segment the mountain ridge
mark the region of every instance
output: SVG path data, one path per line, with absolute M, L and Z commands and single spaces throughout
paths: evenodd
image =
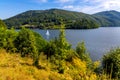
M 92 15 L 80 12 L 64 10 L 63 9 L 59 9 L 53 8 L 54 9 L 42 10 L 31 10 L 24 12 L 12 17 L 5 20 L 4 21 L 7 25 L 9 27 L 15 26 L 13 27 L 18 28 L 21 26 L 30 27 L 30 26 L 32 27 L 43 28 L 41 29 L 47 28 L 52 29 L 56 28 L 60 28 L 60 26 L 59 26 L 61 23 L 62 22 L 67 25 L 66 26 L 65 28 L 72 29 L 86 29 L 97 28 L 99 26 L 105 27 L 110 26 L 120 26 L 120 12 L 115 11 L 111 10 L 113 11 L 105 11 L 93 14 Z M 53 27 L 55 26 L 57 25 L 57 27 Z M 109 16 L 107 15 L 110 14 Z
M 93 16 L 99 18 L 100 21 L 101 17 L 106 23 L 102 22 L 99 23 L 102 24 L 103 27 L 107 27 L 120 26 L 120 12 L 113 10 L 109 10 L 111 11 L 105 11 L 93 14 Z M 101 19 L 101 21 L 102 21 L 102 20 Z

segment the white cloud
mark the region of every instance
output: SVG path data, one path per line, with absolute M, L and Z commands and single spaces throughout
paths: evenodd
M 92 7 L 98 6 L 97 7 L 99 6 L 101 8 L 102 6 L 103 10 L 109 10 L 114 9 L 112 10 L 119 8 L 120 8 L 120 0 L 87 0 L 85 1 L 91 3 L 89 4 L 93 4 L 96 5 Z
M 115 9 L 120 8 L 120 1 L 118 0 L 113 0 L 115 1 L 111 0 L 109 1 L 107 1 L 103 3 L 104 8 L 107 9 Z
M 83 8 L 79 6 L 67 5 L 69 6 L 64 6 L 63 9 L 71 10 L 72 11 L 76 11 L 80 12 L 82 9 Z
M 97 12 L 109 10 L 120 10 L 120 0 L 82 0 L 82 2 L 78 5 L 71 5 L 63 6 L 63 9 L 72 10 L 81 12 L 88 13 L 92 14 Z
M 64 6 L 63 9 L 73 9 L 75 7 L 71 5 L 67 5 L 69 6 Z
M 55 0 L 55 2 L 60 3 L 71 3 L 75 1 L 76 0 Z

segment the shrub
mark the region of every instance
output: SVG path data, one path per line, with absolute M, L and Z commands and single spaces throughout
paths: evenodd
M 37 48 L 38 52 L 43 52 L 45 47 L 46 47 L 47 43 L 48 42 L 44 39 L 43 38 L 39 33 L 35 32 L 33 32 L 35 39 L 36 43 L 35 44 Z
M 71 46 L 67 41 L 65 37 L 65 32 L 63 28 L 62 30 L 61 28 L 60 33 L 58 38 L 56 38 L 48 43 L 45 48 L 44 51 L 47 56 L 47 57 L 51 57 L 52 55 L 55 56 L 56 59 L 62 60 L 67 58 L 68 52 L 71 48 Z
M 18 52 L 22 54 L 21 55 L 22 57 L 29 56 L 33 58 L 33 65 L 38 66 L 39 62 L 39 57 L 38 50 L 36 46 L 36 39 L 34 34 L 31 30 L 23 28 L 19 31 L 17 38 L 16 36 L 16 38 L 14 42 L 15 46 L 16 47 Z
M 20 52 L 22 56 L 23 56 L 27 55 L 31 53 L 35 53 L 36 51 L 35 41 L 35 37 L 31 30 L 23 28 L 19 31 L 19 32 L 17 37 L 15 41 L 14 40 L 15 46 L 18 50 L 18 52 Z
M 7 51 L 14 52 L 16 51 L 16 49 L 14 45 L 14 40 L 16 39 L 17 35 L 17 33 L 13 28 L 8 30 L 9 29 L 5 29 L 1 28 L 0 31 L 1 35 L 0 33 L 0 48 L 3 48 L 7 50 Z
M 2 28 L 0 28 L 0 48 L 4 48 L 7 44 L 6 41 L 7 43 L 6 39 L 7 35 L 6 33 L 6 29 Z
M 53 55 L 55 55 L 57 52 L 57 47 L 55 43 L 53 42 L 55 41 L 51 41 L 48 43 L 47 44 L 44 49 L 44 53 L 47 55 L 47 59 Z
M 120 77 L 120 48 L 115 49 L 109 50 L 111 51 L 107 53 L 103 58 L 103 63 L 102 61 L 103 67 L 103 69 L 110 75 L 114 78 L 118 77 L 119 79 Z
M 89 64 L 92 62 L 90 57 L 88 53 L 87 52 L 84 42 L 79 42 L 76 48 L 76 51 L 80 59 L 87 62 Z
M 7 27 L 5 23 L 1 20 L 0 21 L 0 28 L 5 28 L 6 30 Z
M 14 45 L 14 40 L 15 40 L 17 36 L 17 33 L 13 28 L 9 30 L 6 30 L 6 41 L 7 45 L 5 47 L 6 50 L 12 52 L 16 52 L 15 43 Z

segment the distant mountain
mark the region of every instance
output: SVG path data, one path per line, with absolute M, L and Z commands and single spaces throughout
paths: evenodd
M 20 26 L 31 27 L 36 28 L 36 27 L 44 29 L 44 28 L 48 28 L 52 29 L 56 28 L 60 28 L 61 23 L 62 24 L 65 24 L 65 27 L 71 29 L 82 29 L 97 28 L 99 26 L 95 18 L 92 16 L 91 15 L 79 12 L 67 11 L 68 10 L 54 9 L 51 9 L 47 10 L 31 10 L 17 15 L 8 19 L 4 20 L 4 21 L 7 25 L 9 28 L 14 26 L 16 28 L 20 28 Z
M 93 15 L 96 19 L 101 25 L 102 26 L 104 27 L 109 26 L 109 27 L 116 26 L 120 26 L 120 12 L 119 12 L 113 10 L 109 11 L 105 11 L 94 14 Z
M 107 27 L 113 27 L 120 26 L 120 12 L 115 11 L 111 10 L 113 11 L 105 11 L 101 12 L 91 15 L 79 12 L 70 11 L 58 9 L 51 9 L 47 10 L 33 10 L 27 11 L 12 17 L 3 21 L 7 24 L 8 28 L 14 27 L 16 28 L 20 28 L 22 26 L 34 28 L 40 28 L 44 29 L 48 28 L 50 29 L 61 28 L 60 26 L 61 24 L 65 24 L 65 28 L 72 29 L 86 29 L 97 28 L 98 26 Z

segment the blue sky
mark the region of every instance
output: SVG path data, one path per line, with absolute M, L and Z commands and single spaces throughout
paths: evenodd
M 43 10 L 47 9 L 56 8 L 68 10 L 82 12 L 89 14 L 91 14 L 102 11 L 111 10 L 115 10 L 120 11 L 120 0 L 0 0 L 0 8 L 1 12 L 0 13 L 0 17 L 1 19 L 5 19 L 16 15 L 17 14 L 24 12 L 28 10 Z

